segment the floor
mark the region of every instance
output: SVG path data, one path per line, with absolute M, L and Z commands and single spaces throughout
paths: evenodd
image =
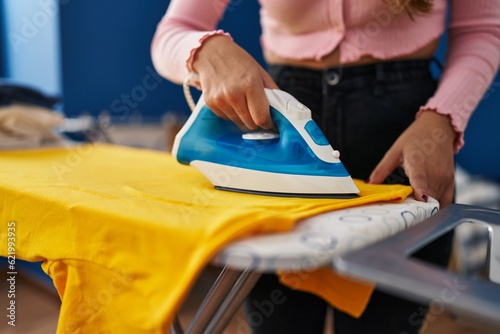
M 22 275 L 18 275 L 16 281 L 16 327 L 8 326 L 7 321 L 3 316 L 0 325 L 0 333 L 5 334 L 52 334 L 56 333 L 57 324 L 60 302 L 58 297 L 54 290 L 48 290 L 23 277 Z M 442 313 L 436 315 L 433 320 L 424 324 L 424 330 L 420 333 L 425 334 L 440 334 L 444 333 L 465 334 L 493 334 L 493 332 L 479 330 L 472 327 L 457 323 L 446 314 Z M 217 270 L 213 269 L 208 269 L 203 273 L 195 287 L 192 294 L 188 298 L 181 312 L 180 320 L 185 329 L 187 324 L 193 315 L 197 306 L 200 302 L 200 298 L 204 295 L 218 274 Z M 231 322 L 227 329 L 221 334 L 251 334 L 246 324 L 246 315 L 241 308 Z M 6 310 L 7 306 L 7 298 L 0 298 L 0 310 Z M 325 334 L 335 334 L 330 330 L 325 330 Z M 6 292 L 3 285 L 1 293 L 5 296 Z
M 15 327 L 9 325 L 6 310 L 8 306 L 8 301 L 6 287 L 4 284 L 0 285 L 1 289 L 0 302 L 0 310 L 2 310 L 0 325 L 0 333 L 5 334 L 52 334 L 56 333 L 57 322 L 59 313 L 60 303 L 58 296 L 54 292 L 41 287 L 33 282 L 27 279 L 18 271 L 15 282 L 15 300 L 16 311 L 15 314 Z M 1 272 L 6 273 L 6 269 Z M 2 275 L 2 280 L 6 275 Z

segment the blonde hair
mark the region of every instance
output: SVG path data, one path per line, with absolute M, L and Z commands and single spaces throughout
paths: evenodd
M 400 13 L 406 11 L 410 16 L 414 15 L 425 14 L 429 13 L 432 10 L 433 0 L 383 0 L 390 8 L 391 12 L 396 13 Z

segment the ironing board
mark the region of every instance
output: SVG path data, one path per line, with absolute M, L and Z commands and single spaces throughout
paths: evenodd
M 230 244 L 217 254 L 212 263 L 223 268 L 218 278 L 206 296 L 185 332 L 190 334 L 207 333 L 222 333 L 229 322 L 262 273 L 281 270 L 292 271 L 306 271 L 325 266 L 331 266 L 332 261 L 336 258 L 387 238 L 423 221 L 438 211 L 439 203 L 431 198 L 426 204 L 409 197 L 403 203 L 390 203 L 374 204 L 334 211 L 310 218 L 301 222 L 291 231 L 285 234 L 253 236 Z M 173 332 L 180 334 L 185 333 L 178 320 L 173 325 Z
M 334 266 L 339 271 L 352 276 L 377 282 L 378 286 L 390 293 L 400 295 L 418 302 L 430 303 L 431 307 L 441 312 L 445 309 L 461 320 L 475 326 L 498 332 L 500 324 L 500 211 L 471 205 L 452 204 L 439 212 L 422 223 L 395 236 L 365 248 L 339 257 L 334 260 Z M 445 269 L 425 263 L 410 257 L 414 252 L 423 247 L 435 239 L 463 223 L 472 223 L 486 226 L 489 232 L 489 246 L 487 263 L 488 271 L 488 277 L 484 280 L 467 276 L 461 273 L 450 272 Z
M 280 231 L 273 224 L 286 222 L 297 206 L 302 207 L 307 199 L 287 199 L 284 214 L 270 210 L 267 204 L 282 201 L 266 199 L 240 217 L 240 210 L 232 211 L 235 196 L 213 190 L 209 183 L 192 169 L 182 168 L 164 153 L 109 145 L 88 145 L 61 149 L 48 149 L 2 153 L 2 214 L 5 220 L 19 222 L 17 257 L 32 261 L 43 259 L 45 267 L 64 296 L 60 320 L 71 331 L 79 327 L 103 324 L 120 328 L 140 322 L 116 316 L 116 311 L 151 322 L 149 329 L 162 323 L 167 312 L 152 314 L 142 310 L 158 311 L 161 302 L 166 310 L 183 296 L 184 289 L 173 289 L 183 284 L 187 287 L 199 269 L 197 265 L 185 266 L 187 260 L 177 256 L 153 256 L 143 258 L 143 254 L 172 251 L 172 245 L 192 247 L 199 258 L 209 254 L 214 264 L 224 267 L 221 277 L 208 296 L 189 332 L 219 333 L 262 273 L 283 269 L 291 271 L 328 267 L 335 256 L 355 250 L 401 231 L 433 214 L 438 208 L 435 200 L 424 203 L 407 198 L 404 202 L 363 202 L 371 205 L 341 209 L 335 206 L 312 215 L 279 234 L 255 236 L 265 231 Z M 209 244 L 212 234 L 229 240 L 229 233 L 254 236 L 231 244 L 218 253 L 210 251 L 217 243 Z M 97 311 L 80 302 L 105 292 L 112 293 L 112 305 L 101 301 Z M 197 230 L 193 227 L 202 226 L 197 238 L 181 239 L 170 228 L 158 227 L 170 223 L 182 236 Z M 178 180 L 193 182 L 203 197 L 188 188 L 182 192 L 175 185 Z M 206 217 L 217 212 L 226 218 L 205 229 Z M 178 204 L 180 200 L 200 204 L 189 211 Z M 261 225 L 254 225 L 253 213 L 267 217 Z M 91 314 L 94 321 L 90 322 L 80 314 Z M 128 246 L 141 244 L 141 253 Z M 190 256 L 191 264 L 198 264 L 196 256 Z M 175 266 L 182 269 L 175 272 L 167 271 Z M 85 294 L 81 294 L 80 284 L 85 284 Z M 405 186 L 388 187 L 407 191 Z M 97 269 L 99 275 L 85 275 Z M 215 205 L 206 204 L 207 195 Z M 225 199 L 229 204 L 222 206 L 220 199 Z M 147 291 L 149 298 L 139 298 Z M 137 305 L 126 304 L 133 299 Z

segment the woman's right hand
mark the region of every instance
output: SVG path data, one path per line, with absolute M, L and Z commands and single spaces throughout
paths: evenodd
M 193 69 L 198 73 L 206 105 L 219 117 L 233 121 L 240 129 L 256 130 L 257 128 L 270 129 L 273 125 L 269 110 L 269 103 L 263 88 L 277 89 L 277 86 L 271 77 L 259 64 L 253 57 L 235 43 L 225 36 L 212 36 L 206 40 L 196 54 L 193 64 Z

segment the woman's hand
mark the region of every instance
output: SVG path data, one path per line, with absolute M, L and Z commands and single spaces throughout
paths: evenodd
M 269 103 L 264 91 L 264 87 L 274 89 L 278 88 L 270 76 L 258 63 L 255 59 L 235 43 L 225 36 L 211 36 L 198 51 L 193 62 L 193 68 L 198 73 L 206 105 L 218 116 L 232 121 L 242 129 L 254 130 L 258 128 L 270 129 L 273 125 L 269 110 Z
M 382 183 L 391 172 L 398 167 L 402 167 L 409 179 L 414 192 L 415 199 L 426 202 L 429 196 L 435 198 L 439 201 L 442 208 L 446 206 L 452 202 L 454 193 L 454 143 L 456 135 L 448 118 L 433 111 L 425 111 L 402 133 L 373 171 L 369 179 L 369 183 Z

